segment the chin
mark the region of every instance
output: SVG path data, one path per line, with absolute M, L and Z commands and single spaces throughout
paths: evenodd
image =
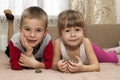
M 33 48 L 37 45 L 32 44 L 30 44 L 28 45 Z
M 68 45 L 71 45 L 69 46 L 75 47 L 81 45 L 77 43 L 72 43 Z

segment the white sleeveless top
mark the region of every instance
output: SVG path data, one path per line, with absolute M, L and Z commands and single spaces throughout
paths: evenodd
M 84 64 L 88 64 L 88 61 L 86 56 L 84 47 L 84 43 L 83 42 L 80 46 L 80 58 L 83 63 Z M 64 45 L 62 41 L 60 39 L 61 43 L 61 51 L 62 57 L 63 59 L 72 60 L 69 55 L 68 55 Z

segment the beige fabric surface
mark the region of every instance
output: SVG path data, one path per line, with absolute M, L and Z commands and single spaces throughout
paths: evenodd
M 106 63 L 100 63 L 101 70 L 98 72 L 91 72 L 75 73 L 62 73 L 58 71 L 55 71 L 50 69 L 46 70 L 47 69 L 41 69 L 42 71 L 42 73 L 35 73 L 35 69 L 26 69 L 17 71 L 15 70 L 11 70 L 9 62 L 9 58 L 7 57 L 3 51 L 1 52 L 0 53 L 0 80 L 120 80 L 120 64 Z M 120 59 L 120 55 L 118 55 L 119 61 Z
M 99 46 L 103 48 L 108 48 L 115 47 L 119 45 L 118 43 L 120 39 L 120 24 L 94 24 L 90 25 L 85 25 L 85 33 L 84 31 L 85 36 L 89 38 L 91 41 L 95 43 Z M 48 29 L 49 27 L 49 31 L 47 31 L 51 34 L 53 41 L 59 36 L 58 34 L 58 30 L 56 26 L 49 26 Z
M 100 68 L 102 69 L 98 72 L 91 72 L 75 73 L 63 73 L 56 71 L 54 71 L 50 69 L 48 70 L 42 69 L 42 73 L 35 73 L 35 71 L 34 69 L 28 70 L 26 69 L 18 71 L 12 70 L 11 70 L 9 62 L 9 59 L 2 50 L 2 53 L 0 50 L 0 80 L 120 80 L 120 62 L 118 64 L 108 63 L 100 63 Z M 97 45 L 102 47 L 105 48 L 113 47 L 118 45 L 118 41 L 120 40 L 120 24 L 97 24 L 95 25 L 86 25 L 85 32 L 85 36 L 87 36 L 92 41 L 96 43 Z M 49 31 L 48 31 L 51 35 L 53 39 L 53 41 L 59 36 L 58 33 L 57 27 L 53 26 L 51 26 L 50 28 L 49 26 Z M 118 55 L 119 61 L 120 61 L 120 55 Z

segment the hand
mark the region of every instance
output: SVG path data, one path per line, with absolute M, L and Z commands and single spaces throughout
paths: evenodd
M 81 60 L 78 56 L 75 56 L 77 60 L 77 62 L 75 62 L 69 61 L 68 63 L 68 67 L 67 67 L 70 73 L 71 72 L 80 72 L 82 70 L 83 64 Z
M 68 61 L 60 60 L 57 65 L 59 70 L 62 72 L 68 72 L 67 67 L 67 65 Z
M 28 56 L 32 55 L 33 49 L 27 42 L 25 35 L 25 33 L 23 32 L 21 32 L 20 37 L 21 43 L 22 45 L 26 50 L 25 54 Z
M 36 62 L 37 64 L 37 61 L 34 57 L 33 55 L 29 56 L 28 56 L 24 54 L 22 52 L 19 60 L 20 62 L 18 63 L 22 66 L 27 67 L 34 68 L 35 64 Z

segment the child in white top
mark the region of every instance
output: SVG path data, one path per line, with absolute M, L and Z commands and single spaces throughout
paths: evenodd
M 106 51 L 105 51 L 94 43 L 91 43 L 91 42 L 88 38 L 84 37 L 84 21 L 82 16 L 80 12 L 72 10 L 66 10 L 68 11 L 63 11 L 63 12 L 59 14 L 58 19 L 58 29 L 60 36 L 60 38 L 55 40 L 55 45 L 54 49 L 55 51 L 53 59 L 53 69 L 58 70 L 62 72 L 78 72 L 95 71 L 99 71 L 100 69 L 99 62 L 107 62 L 118 63 L 118 59 L 116 55 L 116 54 L 120 53 L 120 47 L 111 48 Z
M 65 72 L 78 72 L 95 71 L 99 71 L 100 69 L 99 63 L 92 47 L 92 45 L 89 39 L 85 37 L 84 38 L 83 32 L 84 34 L 84 21 L 82 16 L 78 11 L 70 10 L 66 10 L 68 11 L 63 11 L 58 17 L 58 27 L 59 33 L 61 38 L 60 39 L 56 39 L 55 44 L 54 51 L 55 49 L 54 53 L 55 52 L 53 59 L 53 69 L 60 70 L 58 71 Z M 61 58 L 62 56 L 62 60 Z

